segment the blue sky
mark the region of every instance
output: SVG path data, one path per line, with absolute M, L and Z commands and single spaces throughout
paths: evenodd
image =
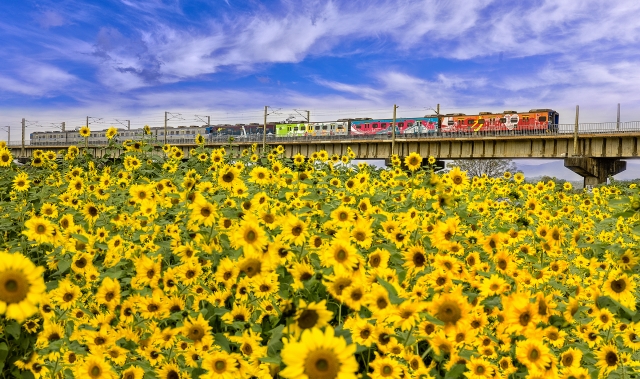
M 213 123 L 260 122 L 264 104 L 281 109 L 274 119 L 295 115 L 294 108 L 311 110 L 313 120 L 328 120 L 350 116 L 390 117 L 393 103 L 399 104 L 399 116 L 425 115 L 439 102 L 444 113 L 552 108 L 561 112 L 561 122 L 573 122 L 575 105 L 581 105 L 581 121 L 615 121 L 617 102 L 622 104 L 622 121 L 640 120 L 640 48 L 640 2 L 633 0 L 550 0 L 508 1 L 500 0 L 350 1 L 118 0 L 96 1 L 58 0 L 0 1 L 0 123 L 18 128 L 22 116 L 43 128 L 66 120 L 68 126 L 81 126 L 86 115 L 95 117 L 95 128 L 109 127 L 117 119 L 131 119 L 133 126 L 162 124 L 164 110 L 182 114 L 182 119 L 171 120 L 172 125 L 198 123 L 194 115 L 210 115 Z

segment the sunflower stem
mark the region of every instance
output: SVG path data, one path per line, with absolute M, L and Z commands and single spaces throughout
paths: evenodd
M 414 325 L 412 325 L 403 344 L 406 348 L 409 339 L 410 339 L 412 333 L 414 328 Z
M 421 359 L 424 360 L 424 359 L 428 353 L 432 350 L 432 349 L 431 345 L 421 356 Z

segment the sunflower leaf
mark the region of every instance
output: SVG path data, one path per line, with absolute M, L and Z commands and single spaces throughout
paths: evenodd
M 226 336 L 222 333 L 216 333 L 215 336 L 215 343 L 222 348 L 227 352 L 230 352 L 230 348 L 229 341 Z

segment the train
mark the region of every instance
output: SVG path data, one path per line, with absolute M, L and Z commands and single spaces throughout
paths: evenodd
M 551 109 L 532 109 L 527 112 L 508 110 L 501 112 L 481 112 L 473 114 L 456 113 L 409 118 L 396 118 L 395 123 L 395 134 L 399 136 L 468 135 L 479 133 L 500 133 L 517 131 L 522 134 L 558 133 L 559 113 Z M 270 122 L 266 126 L 266 133 L 270 140 L 291 137 L 333 137 L 348 136 L 352 137 L 381 135 L 386 136 L 393 134 L 393 119 L 363 118 L 345 118 L 334 121 L 300 123 L 286 122 Z M 209 141 L 232 138 L 242 139 L 253 136 L 262 136 L 265 130 L 265 126 L 257 123 L 242 124 L 195 125 L 172 127 L 167 128 L 166 142 L 170 144 L 192 143 L 198 134 Z M 86 141 L 79 135 L 77 131 L 47 131 L 30 133 L 30 145 L 80 145 Z M 118 129 L 118 140 L 137 139 L 143 137 L 143 129 Z M 93 144 L 107 144 L 106 130 L 91 132 L 88 143 Z M 164 142 L 165 127 L 150 127 L 151 134 L 157 141 Z

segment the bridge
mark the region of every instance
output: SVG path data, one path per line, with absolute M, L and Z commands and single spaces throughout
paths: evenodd
M 329 155 L 345 155 L 350 147 L 358 159 L 385 159 L 396 153 L 402 157 L 416 151 L 423 157 L 433 156 L 437 159 L 510 159 L 525 158 L 564 159 L 564 166 L 583 177 L 586 186 L 605 182 L 610 175 L 618 174 L 626 169 L 626 162 L 621 159 L 639 157 L 640 122 L 625 122 L 627 123 L 571 124 L 558 125 L 558 133 L 529 134 L 525 131 L 517 131 L 462 134 L 433 133 L 429 134 L 347 136 L 316 136 L 282 137 L 253 135 L 231 140 L 227 137 L 218 137 L 207 140 L 207 146 L 224 148 L 236 152 L 258 143 L 258 151 L 262 153 L 263 147 L 268 151 L 276 145 L 284 145 L 286 157 L 292 157 L 298 153 L 307 156 L 324 149 Z M 15 157 L 26 161 L 35 149 L 62 151 L 69 146 L 53 145 L 35 145 L 26 143 L 22 145 L 10 144 L 10 148 Z M 106 153 L 106 145 L 87 144 L 89 153 L 99 157 Z M 189 157 L 189 150 L 196 146 L 193 141 L 185 140 L 175 145 L 184 151 L 185 157 Z

